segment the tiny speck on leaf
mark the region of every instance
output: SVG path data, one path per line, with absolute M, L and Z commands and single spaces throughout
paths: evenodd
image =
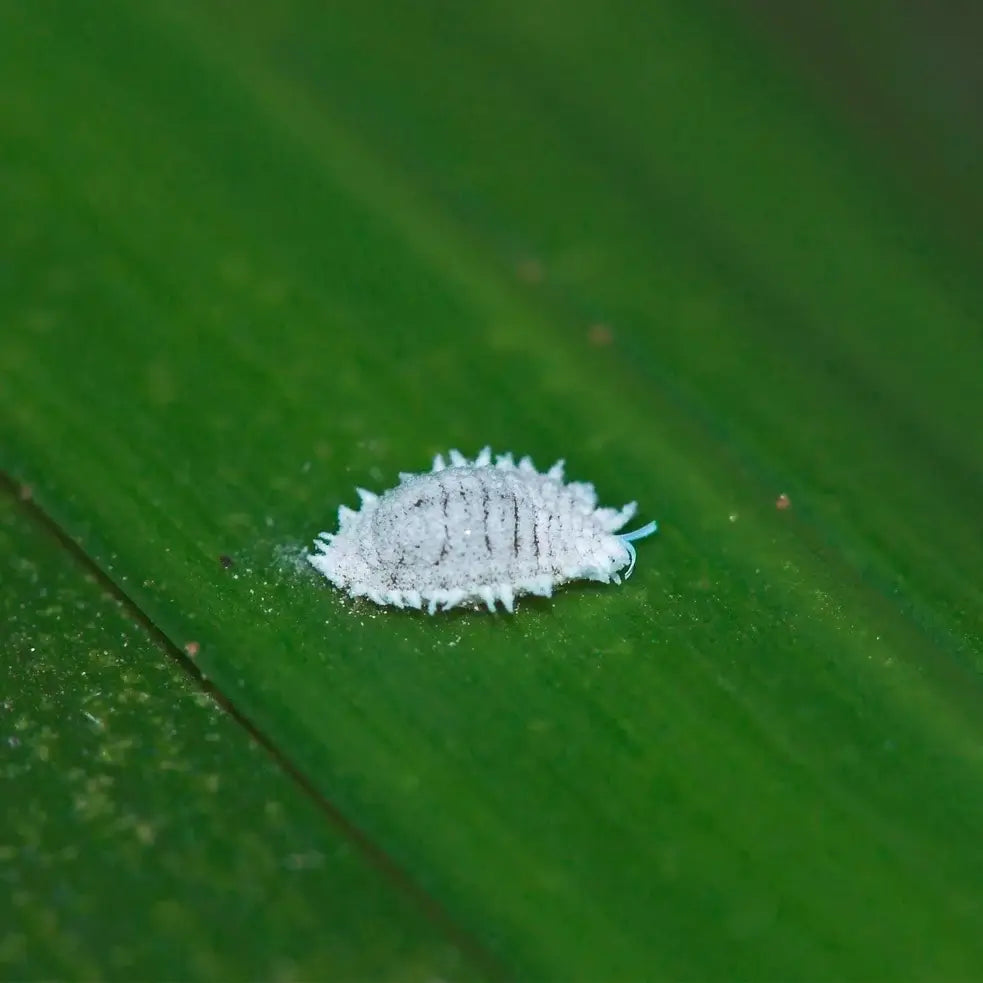
M 588 339 L 591 344 L 596 347 L 606 347 L 611 345 L 613 340 L 613 334 L 610 326 L 603 323 L 594 323 L 588 330 Z
M 775 508 L 782 511 L 789 509 L 791 506 L 791 502 L 787 494 L 781 493 L 776 500 Z
M 219 557 L 219 560 L 223 568 L 227 569 L 231 568 L 234 564 L 233 559 L 229 556 L 224 554 Z
M 545 278 L 545 272 L 542 263 L 538 260 L 534 258 L 527 258 L 518 263 L 516 269 L 516 274 L 521 281 L 531 284 L 540 284 Z
M 199 654 L 200 648 L 200 644 L 196 641 L 192 640 L 185 643 L 184 650 L 189 657 L 193 659 Z

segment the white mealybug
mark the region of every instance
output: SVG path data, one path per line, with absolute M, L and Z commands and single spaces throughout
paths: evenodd
M 636 513 L 635 501 L 619 509 L 598 507 L 593 484 L 563 481 L 563 460 L 541 474 L 527 456 L 516 464 L 510 453 L 493 458 L 488 446 L 472 461 L 451 450 L 448 465 L 441 454 L 435 457 L 431 473 L 400 474 L 400 485 L 379 496 L 360 488 L 361 510 L 339 507 L 339 532 L 320 534 L 307 561 L 334 584 L 354 597 L 366 597 L 378 604 L 427 609 L 430 614 L 466 603 L 483 602 L 493 612 L 498 601 L 511 613 L 515 596 L 523 593 L 550 596 L 554 587 L 577 578 L 620 583 L 619 572 L 627 565 L 626 578 L 631 575 L 637 557 L 632 541 L 648 536 L 658 529 L 654 521 L 630 533 L 617 533 Z

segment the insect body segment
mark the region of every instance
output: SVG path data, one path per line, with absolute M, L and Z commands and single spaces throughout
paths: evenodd
M 541 474 L 527 456 L 516 464 L 510 454 L 495 457 L 487 447 L 472 461 L 451 450 L 448 463 L 438 454 L 429 473 L 400 475 L 400 485 L 380 496 L 359 489 L 362 506 L 358 513 L 341 506 L 337 534 L 321 533 L 308 560 L 335 585 L 383 605 L 446 610 L 459 604 L 482 602 L 493 612 L 498 602 L 511 613 L 517 594 L 551 595 L 554 586 L 576 579 L 620 582 L 618 571 L 627 565 L 629 576 L 637 558 L 632 541 L 653 533 L 655 522 L 627 534 L 617 532 L 635 514 L 635 502 L 620 509 L 598 508 L 592 484 L 563 482 L 563 461 Z

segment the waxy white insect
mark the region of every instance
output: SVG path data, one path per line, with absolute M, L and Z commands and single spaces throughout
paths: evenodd
M 632 543 L 657 531 L 655 521 L 627 534 L 617 532 L 636 514 L 635 501 L 619 509 L 599 507 L 592 483 L 564 482 L 562 460 L 541 474 L 527 456 L 516 464 L 511 453 L 495 456 L 487 446 L 472 462 L 453 449 L 447 462 L 438 453 L 431 471 L 420 474 L 400 473 L 400 484 L 380 496 L 359 487 L 360 511 L 340 506 L 338 533 L 321 533 L 307 559 L 314 568 L 353 597 L 366 597 L 378 604 L 427 609 L 429 613 L 481 601 L 493 612 L 498 601 L 510 612 L 519 594 L 550 596 L 555 586 L 578 579 L 621 583 L 619 572 L 627 565 L 626 578 L 631 575 L 637 555 Z

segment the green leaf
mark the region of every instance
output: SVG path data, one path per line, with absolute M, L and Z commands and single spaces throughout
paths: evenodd
M 5 627 L 0 674 L 0 776 L 4 791 L 0 814 L 0 968 L 3 978 L 242 979 L 431 980 L 475 975 L 444 929 L 427 921 L 417 896 L 408 893 L 352 843 L 351 830 L 340 828 L 285 775 L 279 765 L 131 619 L 116 599 L 19 508 L 5 488 L 0 497 L 0 616 Z
M 977 257 L 865 142 L 732 15 L 682 2 L 394 6 L 294 2 L 275 5 L 31 4 L 3 11 L 2 36 L 23 41 L 0 59 L 4 287 L 0 462 L 173 642 L 200 641 L 198 664 L 224 696 L 330 801 L 520 978 L 973 978 L 983 972 L 983 753 L 983 552 L 978 515 L 983 490 Z M 595 481 L 605 505 L 635 499 L 663 531 L 640 546 L 637 572 L 623 588 L 573 587 L 503 618 L 468 611 L 434 618 L 347 602 L 303 565 L 301 552 L 363 485 L 380 491 L 452 445 L 470 454 L 486 443 L 549 463 L 565 456 L 571 478 Z

